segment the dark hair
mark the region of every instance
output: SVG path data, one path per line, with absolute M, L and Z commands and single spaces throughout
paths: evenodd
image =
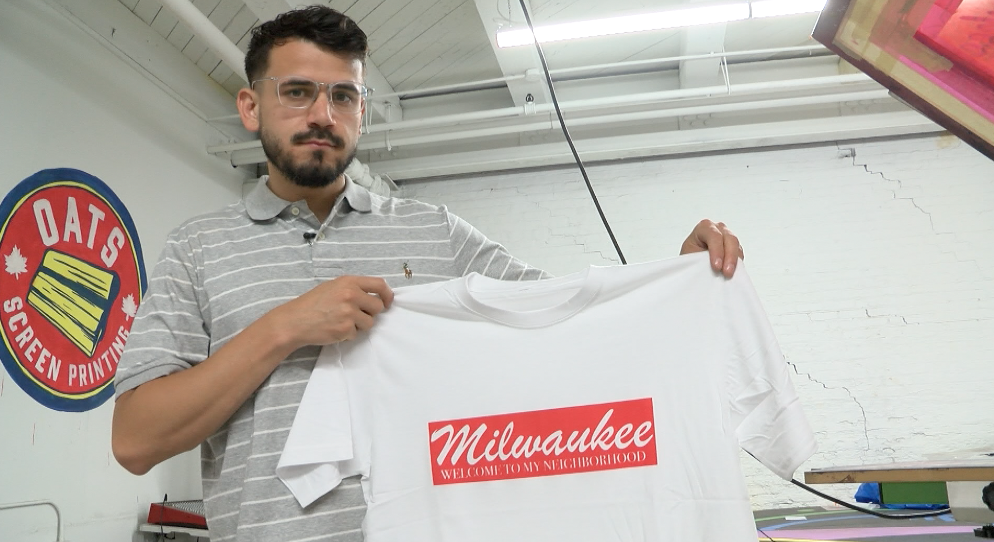
M 285 12 L 253 29 L 252 36 L 245 59 L 245 70 L 250 83 L 262 75 L 268 67 L 269 55 L 273 47 L 282 45 L 292 40 L 302 40 L 312 42 L 326 51 L 359 60 L 365 69 L 365 60 L 368 53 L 367 36 L 352 19 L 340 12 L 325 6 L 315 5 Z

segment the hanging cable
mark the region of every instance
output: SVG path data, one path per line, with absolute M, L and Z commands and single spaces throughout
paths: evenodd
M 853 510 L 859 512 L 886 519 L 900 520 L 933 517 L 950 513 L 949 507 L 941 509 L 927 512 L 917 513 L 894 513 L 890 514 L 878 512 L 877 511 L 856 506 L 821 492 L 797 480 L 792 478 L 791 483 L 816 495 L 839 505 Z
M 836 504 L 855 511 L 884 519 L 897 520 L 905 520 L 926 518 L 939 516 L 949 514 L 951 509 L 948 507 L 932 511 L 917 513 L 884 513 L 850 504 L 846 502 L 819 491 L 793 478 L 789 481 L 795 485 L 818 496 Z M 757 527 L 757 530 L 765 536 L 771 542 L 777 542 L 765 532 Z
M 888 514 L 865 508 L 853 505 L 819 491 L 793 478 L 789 482 L 809 492 L 836 504 L 853 510 L 859 512 L 886 519 L 909 519 L 933 517 L 943 515 L 949 513 L 950 509 L 948 507 L 941 509 L 928 512 L 918 513 L 900 513 Z M 747 454 L 759 461 L 752 453 L 746 450 Z
M 549 88 L 551 98 L 561 127 L 574 158 L 598 213 L 622 264 L 628 264 L 602 209 L 585 169 L 569 133 L 557 99 L 550 71 L 542 48 L 535 34 L 532 22 L 524 0 L 519 1 L 526 22 L 531 32 Z

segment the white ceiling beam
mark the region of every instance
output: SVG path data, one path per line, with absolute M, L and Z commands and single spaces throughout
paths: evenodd
M 366 85 L 374 91 L 368 102 L 372 107 L 372 114 L 377 122 L 397 122 L 403 120 L 403 109 L 399 98 L 395 97 L 379 100 L 375 96 L 383 94 L 395 95 L 395 90 L 371 59 L 366 58 Z M 295 8 L 315 3 L 307 0 L 245 0 L 246 7 L 251 11 L 262 21 L 268 21 L 274 19 L 277 15 Z
M 157 85 L 177 101 L 206 122 L 211 119 L 233 115 L 237 113 L 232 96 L 184 55 L 120 2 L 113 0 L 46 0 L 50 5 L 80 27 L 85 29 L 105 47 Z M 249 134 L 239 126 L 213 123 L 213 127 L 230 138 L 245 139 Z
M 717 152 L 741 149 L 764 148 L 787 145 L 822 143 L 853 139 L 937 133 L 945 130 L 915 111 L 898 112 L 816 119 L 810 119 L 702 129 L 588 139 L 582 142 L 581 158 L 587 162 L 642 158 L 703 152 Z M 573 157 L 561 142 L 529 146 L 435 155 L 424 157 L 377 161 L 370 159 L 369 168 L 394 180 L 416 179 L 535 167 L 569 164 L 573 162 Z
M 379 122 L 399 122 L 403 120 L 403 107 L 392 86 L 369 57 L 366 61 L 366 85 L 370 90 L 371 94 L 368 103 L 372 106 L 373 120 Z M 392 95 L 388 98 L 378 99 L 376 95 Z
M 506 82 L 515 106 L 524 106 L 528 101 L 527 97 L 531 96 L 535 104 L 551 103 L 551 98 L 537 52 L 533 46 L 517 47 L 502 49 L 497 46 L 496 37 L 497 31 L 511 23 L 506 20 L 508 16 L 499 11 L 499 6 L 508 4 L 491 0 L 474 0 L 492 49 L 502 72 L 505 77 L 519 76 Z M 525 21 L 517 1 L 510 3 L 513 20 Z
M 650 122 L 662 133 L 672 132 L 672 137 L 690 142 L 708 130 L 677 130 L 674 121 L 685 116 L 716 115 L 723 129 L 741 128 L 757 124 L 803 118 L 811 122 L 811 132 L 818 132 L 829 122 L 838 117 L 857 118 L 894 111 L 896 105 L 885 88 L 877 88 L 812 96 L 798 96 L 692 105 L 660 109 L 656 107 L 627 113 L 597 112 L 575 118 L 572 123 L 579 131 L 586 152 L 590 134 L 596 133 L 611 137 L 626 133 L 633 124 L 645 126 Z M 556 126 L 551 116 L 547 114 L 503 119 L 485 123 L 458 124 L 447 127 L 417 127 L 387 134 L 373 134 L 359 142 L 359 152 L 372 152 L 368 163 L 449 156 L 453 144 L 466 149 L 465 142 L 474 141 L 473 147 L 484 149 L 477 154 L 515 152 L 526 154 L 532 145 L 518 144 L 508 148 L 509 139 L 502 137 L 527 135 L 527 139 L 545 139 L 545 134 L 554 133 Z M 212 153 L 230 158 L 234 166 L 264 161 L 265 157 L 257 142 L 218 146 L 207 150 Z M 650 134 L 639 134 L 630 137 L 657 137 Z M 391 145 L 401 148 L 399 154 L 391 149 Z M 902 124 L 908 119 L 903 115 L 899 120 Z M 908 112 L 900 107 L 902 113 Z
M 726 32 L 726 23 L 721 23 L 686 28 L 681 30 L 680 55 L 691 55 L 719 53 L 723 51 Z M 680 84 L 682 89 L 720 86 L 726 82 L 722 73 L 722 57 L 704 59 L 686 60 L 680 62 L 678 71 Z M 680 129 L 699 128 L 709 125 L 710 115 L 685 116 L 679 119 L 679 125 Z
M 680 55 L 688 55 L 718 53 L 723 52 L 726 30 L 726 23 L 686 28 L 681 31 Z M 707 59 L 685 60 L 680 62 L 679 73 L 681 88 L 693 88 L 720 85 L 724 83 L 724 79 L 722 75 L 721 58 L 716 57 Z
M 840 76 L 815 77 L 796 80 L 743 83 L 731 87 L 731 95 L 725 96 L 723 86 L 706 87 L 564 102 L 562 106 L 564 110 L 578 113 L 572 122 L 574 126 L 602 124 L 626 125 L 650 120 L 694 118 L 732 112 L 777 111 L 786 108 L 811 107 L 817 109 L 838 102 L 883 100 L 890 103 L 888 92 L 863 73 Z M 536 106 L 534 115 L 521 116 L 521 108 L 513 107 L 422 118 L 389 125 L 375 125 L 370 128 L 373 132 L 360 141 L 359 150 L 366 151 L 386 148 L 389 152 L 393 146 L 427 145 L 457 141 L 482 140 L 491 136 L 553 130 L 556 126 L 553 121 L 551 105 Z M 220 145 L 207 149 L 212 154 L 228 156 L 239 155 L 236 165 L 246 164 L 251 159 L 264 160 L 258 140 L 244 143 Z M 817 88 L 826 89 L 835 85 L 837 92 L 798 97 L 794 91 Z M 697 99 L 696 103 L 681 107 L 674 100 Z M 621 106 L 641 108 L 619 114 L 616 109 Z M 877 111 L 877 107 L 869 107 L 866 112 Z

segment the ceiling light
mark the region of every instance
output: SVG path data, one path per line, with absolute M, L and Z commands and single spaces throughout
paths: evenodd
M 755 0 L 748 2 L 672 10 L 662 12 L 542 26 L 535 27 L 535 35 L 540 43 L 601 36 L 729 22 L 747 19 L 822 12 L 827 0 Z M 526 45 L 534 43 L 530 29 L 500 30 L 496 36 L 498 47 L 505 48 Z
M 748 19 L 750 14 L 748 3 L 728 4 L 682 9 L 653 13 L 543 26 L 535 27 L 535 37 L 541 43 L 580 38 L 591 37 L 719 23 Z M 498 46 L 502 48 L 525 45 L 534 43 L 530 28 L 499 31 L 496 37 Z M 803 3 L 807 0 L 789 0 Z
M 822 12 L 827 0 L 758 0 L 751 2 L 752 10 L 752 17 L 757 18 L 779 16 L 806 13 Z

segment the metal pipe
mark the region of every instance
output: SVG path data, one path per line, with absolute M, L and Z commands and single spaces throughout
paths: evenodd
M 793 52 L 818 51 L 829 51 L 823 45 L 803 46 L 780 48 L 773 48 L 728 52 L 717 52 L 621 62 L 550 70 L 552 76 L 573 73 L 579 73 L 596 71 L 606 69 L 615 69 L 660 64 L 670 62 L 716 58 L 724 58 Z M 383 100 L 396 97 L 403 98 L 408 98 L 426 94 L 431 94 L 472 88 L 490 84 L 523 79 L 527 76 L 518 74 L 503 77 L 470 82 L 453 84 L 372 96 L 373 100 Z
M 570 120 L 569 127 L 588 126 L 611 123 L 660 119 L 691 115 L 721 113 L 762 109 L 792 107 L 835 103 L 845 101 L 886 99 L 890 93 L 885 89 L 835 94 L 776 99 L 757 101 L 682 107 L 643 112 L 604 115 Z M 400 146 L 439 143 L 535 131 L 551 130 L 554 126 L 552 118 L 548 116 L 533 115 L 528 117 L 526 124 L 470 129 L 440 133 L 386 138 L 390 133 L 386 132 L 383 139 L 360 138 L 359 150 L 366 151 Z M 259 141 L 253 141 L 229 145 L 211 147 L 206 150 L 213 155 L 229 153 L 233 165 L 242 165 L 266 161 Z
M 758 83 L 746 83 L 729 86 L 715 86 L 686 89 L 678 89 L 665 91 L 569 101 L 560 103 L 561 109 L 574 111 L 595 108 L 644 104 L 668 100 L 690 98 L 701 98 L 719 94 L 746 94 L 771 90 L 796 90 L 829 85 L 871 81 L 870 77 L 862 73 L 800 79 L 784 81 L 769 81 Z M 376 133 L 394 130 L 433 127 L 456 124 L 463 122 L 522 116 L 526 114 L 524 107 L 510 107 L 498 109 L 449 115 L 430 118 L 370 125 L 367 133 Z M 532 107 L 534 114 L 554 111 L 553 104 L 539 104 Z
M 244 70 L 244 53 L 196 7 L 188 0 L 162 0 L 162 4 L 172 10 L 177 17 L 192 28 L 195 34 L 204 39 L 208 47 L 214 52 L 237 74 L 247 82 L 247 76 Z M 821 45 L 773 48 L 726 52 L 716 52 L 650 59 L 550 70 L 550 74 L 555 75 L 658 64 L 669 62 L 715 58 L 724 58 L 793 52 L 828 50 Z M 392 98 L 428 94 L 477 87 L 481 85 L 525 79 L 526 75 L 517 74 L 503 77 L 470 82 L 439 86 L 404 92 L 398 92 L 374 96 L 373 99 L 384 100 Z M 226 116 L 209 119 L 207 121 L 226 120 L 236 116 Z
M 56 542 L 64 542 L 62 536 L 62 527 L 61 514 L 59 509 L 55 503 L 51 501 L 43 500 L 45 501 L 36 501 L 4 504 L 0 504 L 0 510 L 4 510 L 42 506 L 49 506 L 55 511 L 57 526 L 57 535 Z
M 890 95 L 886 89 L 850 93 L 765 100 L 757 102 L 745 102 L 684 107 L 645 112 L 605 115 L 571 120 L 567 123 L 571 128 L 611 123 L 672 118 L 688 115 L 694 115 L 746 111 L 752 109 L 769 109 L 834 103 L 838 102 L 883 99 Z M 551 119 L 537 120 L 528 124 L 467 130 L 406 137 L 398 137 L 391 140 L 391 146 L 401 146 L 467 140 L 467 139 L 533 131 L 550 130 L 553 126 Z M 387 144 L 383 141 L 365 139 L 360 141 L 359 150 L 363 151 L 386 148 Z
M 191 2 L 187 0 L 160 0 L 163 6 L 167 7 L 182 21 L 189 26 L 193 33 L 205 41 L 208 47 L 231 69 L 244 80 L 248 81 L 244 68 L 244 60 L 245 54 L 215 25 Z
M 760 125 L 708 127 L 684 132 L 669 132 L 597 137 L 584 141 L 580 152 L 583 159 L 589 163 L 617 160 L 643 160 L 650 157 L 675 156 L 693 152 L 721 153 L 739 149 L 763 149 L 781 145 L 822 144 L 858 139 L 941 132 L 943 129 L 916 112 L 910 110 L 900 112 L 820 118 L 814 130 L 810 120 L 779 121 Z M 560 141 L 526 146 L 469 151 L 452 150 L 448 153 L 406 158 L 385 158 L 370 165 L 381 175 L 388 175 L 396 181 L 431 178 L 439 176 L 466 175 L 503 170 L 515 170 L 527 167 L 573 165 L 574 157 Z
M 489 85 L 505 83 L 511 81 L 524 79 L 528 76 L 524 74 L 509 75 L 509 76 L 452 84 L 397 92 L 386 94 L 372 94 L 370 100 L 387 100 L 391 98 L 406 98 L 417 97 L 422 95 L 464 90 L 472 90 Z
M 81 20 L 56 0 L 44 0 L 56 13 L 79 29 L 87 34 L 123 62 L 147 79 L 163 92 L 200 119 L 206 122 L 212 122 L 205 113 L 167 85 L 164 81 L 154 75 L 145 67 L 125 53 L 114 44 Z
M 827 48 L 821 45 L 802 46 L 779 48 L 773 48 L 727 52 L 716 52 L 641 60 L 568 68 L 549 70 L 552 75 L 614 68 L 647 65 L 678 61 L 718 58 L 730 58 L 734 57 L 784 53 L 790 52 L 821 51 L 830 52 Z
M 729 52 L 707 53 L 612 63 L 551 70 L 552 76 L 574 73 L 590 72 L 607 69 L 611 69 L 658 64 L 677 61 L 735 57 L 810 51 L 829 51 L 823 45 L 777 48 L 771 48 Z M 482 86 L 493 84 L 526 79 L 528 75 L 519 74 L 502 77 L 426 88 L 385 94 L 373 94 L 369 100 L 384 101 L 394 98 L 406 98 L 438 93 L 442 93 L 463 90 L 472 90 Z M 217 121 L 238 118 L 237 114 L 209 119 L 208 121 Z

